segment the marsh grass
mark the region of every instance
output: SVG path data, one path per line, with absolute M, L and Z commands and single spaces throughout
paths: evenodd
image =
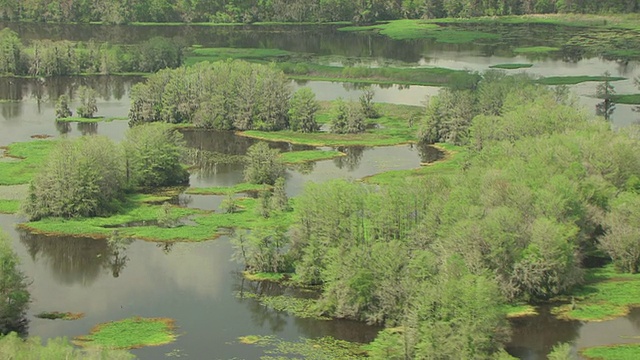
M 4 156 L 17 161 L 0 161 L 0 185 L 9 185 L 28 184 L 40 170 L 52 149 L 56 146 L 58 142 L 54 140 L 36 140 L 32 141 L 14 143 L 4 148 Z
M 588 359 L 595 360 L 635 360 L 640 358 L 640 344 L 617 344 L 619 345 L 602 346 L 587 348 L 580 351 L 581 355 Z
M 520 47 L 513 49 L 513 52 L 517 54 L 546 54 L 558 51 L 560 50 L 560 48 L 547 46 L 535 46 L 531 47 Z
M 614 103 L 621 104 L 636 105 L 640 105 L 640 94 L 617 94 L 612 96 L 612 100 Z
M 208 61 L 212 62 L 229 59 L 234 59 L 253 60 L 257 59 L 262 60 L 270 60 L 285 59 L 295 54 L 288 51 L 278 49 L 256 48 L 209 48 L 193 47 L 190 54 L 185 61 L 185 65 L 189 66 L 202 61 Z
M 272 187 L 268 185 L 247 183 L 241 183 L 231 186 L 206 187 L 202 188 L 195 188 L 191 187 L 186 190 L 185 194 L 200 195 L 225 195 L 239 193 L 256 193 L 262 191 L 266 189 L 271 189 Z
M 0 214 L 14 214 L 18 212 L 20 208 L 20 201 L 18 200 L 10 200 L 0 199 Z
M 512 318 L 518 318 L 531 316 L 535 316 L 539 314 L 535 307 L 531 305 L 527 304 L 519 304 L 511 305 L 512 304 L 504 306 L 504 310 L 507 318 L 511 319 Z
M 42 312 L 35 315 L 36 318 L 54 320 L 58 320 L 56 319 L 71 321 L 81 319 L 86 315 L 84 313 L 80 313 L 64 312 L 52 311 L 54 312 Z
M 245 270 L 242 274 L 247 280 L 254 281 L 262 281 L 281 282 L 290 278 L 292 274 L 284 273 L 271 273 L 265 272 L 251 273 Z
M 593 82 L 614 81 L 627 80 L 623 77 L 616 77 L 594 76 L 555 76 L 553 77 L 547 77 L 538 79 L 537 82 L 544 85 L 573 85 L 585 82 Z
M 237 338 L 240 343 L 256 346 L 264 348 L 267 355 L 260 358 L 267 359 L 333 359 L 348 360 L 361 359 L 366 357 L 365 345 L 359 343 L 340 340 L 331 337 L 315 338 L 314 339 L 302 338 L 297 341 L 286 341 L 273 336 L 250 335 Z
M 264 306 L 275 310 L 289 313 L 299 318 L 308 318 L 318 320 L 331 320 L 331 318 L 326 316 L 321 315 L 318 305 L 318 300 L 307 298 L 300 298 L 287 295 L 276 295 L 278 296 L 260 295 L 246 292 L 241 295 L 245 298 L 254 299 Z
M 613 266 L 609 265 L 603 268 L 593 269 L 588 271 L 585 284 L 571 293 L 574 299 L 575 305 L 567 304 L 555 307 L 551 312 L 559 318 L 584 321 L 603 321 L 627 315 L 632 307 L 640 306 L 640 274 L 620 274 L 615 272 Z
M 74 344 L 81 346 L 99 346 L 118 349 L 129 349 L 138 348 L 146 346 L 155 346 L 167 344 L 173 342 L 176 338 L 175 331 L 175 324 L 174 320 L 167 318 L 148 318 L 134 317 L 97 325 L 91 330 L 89 335 L 74 338 Z

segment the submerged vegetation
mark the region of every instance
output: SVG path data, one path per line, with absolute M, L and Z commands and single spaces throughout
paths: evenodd
M 167 344 L 175 341 L 176 335 L 174 334 L 175 326 L 173 319 L 161 318 L 148 318 L 135 317 L 127 319 L 101 324 L 94 327 L 89 335 L 74 338 L 74 344 L 82 346 L 98 346 L 117 349 L 130 349 L 148 346 L 155 346 Z

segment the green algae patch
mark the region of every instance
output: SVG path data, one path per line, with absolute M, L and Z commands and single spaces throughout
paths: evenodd
M 640 344 L 619 344 L 615 345 L 592 347 L 579 351 L 586 358 L 592 360 L 635 360 L 640 358 Z
M 58 142 L 54 140 L 35 140 L 33 141 L 14 143 L 2 148 L 4 152 L 3 158 L 11 161 L 0 161 L 0 185 L 11 185 L 28 184 L 40 170 L 47 158 L 49 154 Z
M 318 300 L 309 298 L 302 298 L 286 295 L 268 296 L 270 295 L 260 295 L 253 293 L 246 293 L 242 293 L 242 298 L 254 299 L 264 306 L 274 310 L 289 313 L 299 318 L 306 318 L 318 320 L 331 320 L 332 318 L 322 315 L 318 305 Z
M 268 342 L 269 338 L 264 336 L 256 335 L 247 335 L 249 336 L 244 336 L 238 337 L 238 341 L 242 344 L 251 345 L 264 344 Z
M 316 161 L 332 159 L 338 157 L 345 156 L 347 155 L 339 151 L 308 150 L 306 151 L 300 151 L 286 152 L 281 154 L 280 157 L 283 162 L 287 164 L 297 164 Z
M 638 105 L 640 105 L 640 94 L 616 94 L 611 97 L 612 101 L 617 104 Z
M 516 305 L 508 305 L 504 307 L 504 310 L 507 318 L 511 319 L 515 318 L 519 318 L 538 315 L 538 312 L 534 306 L 527 304 L 520 304 Z
M 90 331 L 90 335 L 75 337 L 74 344 L 81 346 L 98 346 L 117 349 L 132 349 L 147 346 L 155 346 L 167 344 L 173 342 L 176 338 L 175 331 L 175 324 L 174 320 L 166 318 L 150 318 L 134 317 L 97 325 Z
M 532 47 L 520 47 L 513 49 L 513 52 L 517 54 L 546 54 L 556 52 L 560 50 L 561 49 L 556 47 L 542 46 L 534 46 Z
M 373 31 L 396 40 L 408 40 L 428 38 L 433 38 L 436 42 L 457 44 L 460 43 L 470 43 L 478 40 L 497 39 L 499 36 L 495 34 L 475 31 L 470 31 L 441 26 L 437 24 L 420 20 L 402 19 L 404 20 L 396 20 L 386 23 L 367 26 L 351 26 L 337 29 L 341 31 L 347 31 L 366 32 Z
M 553 77 L 546 77 L 538 79 L 537 82 L 544 85 L 573 85 L 585 82 L 593 82 L 614 81 L 627 80 L 623 77 L 616 77 L 594 76 L 555 76 Z
M 571 293 L 572 298 L 571 303 L 555 307 L 552 312 L 557 318 L 584 321 L 603 321 L 627 315 L 631 309 L 640 305 L 640 274 L 620 274 L 615 272 L 613 266 L 609 265 L 603 268 L 589 270 L 587 274 L 587 282 Z
M 71 321 L 81 319 L 86 315 L 84 313 L 80 313 L 64 312 L 52 311 L 54 312 L 42 312 L 35 315 L 36 318 L 54 320 L 64 320 Z
M 20 201 L 16 200 L 8 200 L 0 199 L 0 214 L 14 214 L 18 212 L 20 208 Z
M 432 145 L 445 153 L 443 158 L 435 162 L 424 165 L 416 169 L 390 171 L 381 173 L 363 178 L 364 182 L 381 185 L 387 185 L 401 181 L 408 178 L 417 178 L 432 175 L 437 175 L 447 174 L 461 169 L 463 163 L 467 156 L 468 152 L 464 147 L 443 143 L 440 143 Z
M 266 189 L 271 189 L 271 186 L 260 184 L 240 183 L 233 186 L 204 187 L 200 188 L 188 188 L 185 193 L 195 195 L 225 195 L 239 193 L 253 193 L 265 190 Z
M 529 68 L 533 67 L 533 64 L 529 63 L 507 63 L 503 64 L 498 64 L 490 66 L 488 68 L 497 69 L 513 70 L 516 69 Z

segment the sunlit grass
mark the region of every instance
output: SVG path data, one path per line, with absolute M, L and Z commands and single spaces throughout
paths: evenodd
M 11 144 L 5 148 L 5 157 L 13 161 L 0 161 L 0 185 L 8 185 L 27 184 L 32 180 L 42 167 L 52 149 L 57 145 L 57 141 L 53 140 L 33 140 L 35 141 L 21 142 Z
M 16 200 L 6 200 L 0 199 L 0 214 L 14 214 L 18 212 L 20 208 L 20 201 Z
M 594 76 L 555 76 L 553 77 L 547 77 L 538 79 L 537 82 L 541 84 L 548 85 L 573 85 L 585 82 L 595 82 L 610 81 L 614 81 L 627 80 L 623 77 L 616 77 Z
M 505 313 L 507 318 L 516 318 L 532 316 L 539 315 L 535 307 L 531 305 L 527 304 L 516 304 L 514 305 L 506 305 L 504 308 Z
M 560 49 L 556 47 L 542 46 L 534 46 L 532 47 L 521 47 L 513 49 L 513 52 L 517 54 L 545 54 L 553 52 L 559 51 Z
M 587 283 L 571 293 L 574 304 L 567 304 L 553 308 L 553 312 L 558 318 L 586 321 L 602 321 L 626 315 L 632 307 L 640 306 L 640 274 L 620 274 L 615 272 L 612 264 L 602 268 L 588 270 Z
M 118 349 L 128 349 L 139 348 L 145 346 L 154 346 L 161 345 L 173 342 L 177 336 L 173 333 L 175 327 L 173 319 L 163 318 L 147 318 L 135 317 L 117 321 L 101 324 L 94 327 L 88 335 L 75 338 L 74 343 L 81 346 L 99 346 Z
M 640 105 L 640 94 L 620 94 L 616 95 L 612 95 L 612 101 L 615 103 L 619 104 Z
M 86 315 L 84 313 L 80 313 L 64 312 L 52 311 L 54 312 L 42 312 L 34 316 L 37 318 L 53 320 L 69 320 L 67 321 L 77 320 L 82 318 Z
M 640 344 L 620 344 L 617 345 L 593 347 L 585 349 L 579 352 L 586 358 L 592 360 L 635 360 L 640 358 Z

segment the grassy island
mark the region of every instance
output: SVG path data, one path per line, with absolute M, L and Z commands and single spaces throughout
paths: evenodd
M 148 318 L 134 317 L 118 321 L 115 321 L 97 325 L 91 331 L 89 335 L 77 337 L 73 340 L 75 344 L 81 346 L 99 346 L 118 349 L 129 349 L 138 348 L 146 346 L 155 346 L 167 344 L 176 340 L 175 329 L 175 324 L 174 320 L 166 318 Z

